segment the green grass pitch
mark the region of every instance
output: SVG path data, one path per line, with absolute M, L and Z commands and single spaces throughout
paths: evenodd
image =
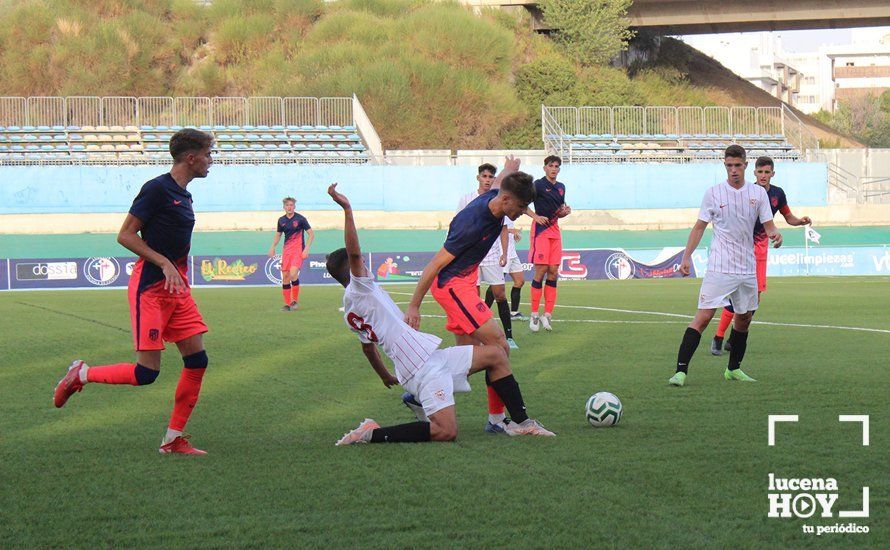
M 174 347 L 168 348 L 158 382 L 143 388 L 89 385 L 60 411 L 52 408 L 51 391 L 72 358 L 98 364 L 133 360 L 125 291 L 0 292 L 0 332 L 3 341 L 0 374 L 0 443 L 3 489 L 0 493 L 0 547 L 11 548 L 79 546 L 130 547 L 522 547 L 780 547 L 811 545 L 887 547 L 887 471 L 890 278 L 772 279 L 752 329 L 744 370 L 759 380 L 755 385 L 722 380 L 726 357 L 712 357 L 707 349 L 716 321 L 702 339 L 685 388 L 667 386 L 685 324 L 695 308 L 698 280 L 562 282 L 556 314 L 553 333 L 529 334 L 526 323 L 516 323 L 517 350 L 510 358 L 531 415 L 558 434 L 553 440 L 484 435 L 485 395 L 482 375 L 471 377 L 474 392 L 456 397 L 461 434 L 455 444 L 372 445 L 338 448 L 333 442 L 367 416 L 385 425 L 412 420 L 396 389 L 383 388 L 337 310 L 343 291 L 336 287 L 304 287 L 299 312 L 279 313 L 280 295 L 276 288 L 196 289 L 195 297 L 211 329 L 205 340 L 211 363 L 188 430 L 207 457 L 160 456 L 156 451 L 170 412 L 181 365 Z M 767 475 L 783 477 L 834 477 L 841 493 L 832 519 L 768 519 Z M 624 403 L 623 421 L 615 428 L 593 429 L 583 418 L 586 398 L 599 390 L 613 391 Z M 869 534 L 803 534 L 802 526 L 851 522 L 870 526 Z M 780 426 L 775 447 L 767 447 L 768 414 L 799 414 L 799 423 Z M 869 519 L 839 520 L 837 509 L 859 510 L 861 485 L 871 487 Z M 421 329 L 446 337 L 438 306 L 427 299 Z M 862 447 L 859 424 L 838 423 L 838 414 L 870 414 L 870 446 Z M 388 286 L 397 302 L 407 302 L 411 285 Z M 876 331 L 791 325 L 858 327 Z

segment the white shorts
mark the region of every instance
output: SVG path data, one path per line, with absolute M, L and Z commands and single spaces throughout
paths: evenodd
M 524 271 L 523 265 L 518 256 L 514 255 L 509 257 L 508 258 L 507 265 L 503 269 L 504 273 L 515 273 Z
M 758 294 L 757 279 L 755 274 L 747 275 L 733 275 L 708 271 L 702 281 L 698 304 L 698 309 L 716 309 L 731 305 L 735 313 L 743 314 L 758 309 Z
M 412 394 L 422 405 L 428 417 L 443 409 L 455 404 L 454 393 L 467 392 L 471 390 L 468 377 L 472 362 L 473 346 L 467 345 L 449 347 L 435 351 L 430 358 L 412 378 L 403 385 L 404 389 Z
M 501 285 L 505 284 L 504 273 L 503 268 L 499 265 L 483 265 L 479 267 L 480 279 L 480 284 L 493 285 Z

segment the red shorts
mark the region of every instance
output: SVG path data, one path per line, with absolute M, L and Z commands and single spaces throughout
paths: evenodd
M 548 265 L 561 265 L 562 261 L 562 249 L 561 234 L 558 232 L 551 232 L 547 231 L 539 235 L 531 234 L 531 245 L 528 259 L 530 263 Z M 534 223 L 532 226 L 532 232 L 534 232 Z
M 439 288 L 436 282 L 432 285 L 431 293 L 434 298 L 445 311 L 446 315 L 446 330 L 456 335 L 472 334 L 493 316 L 491 309 L 480 299 L 476 284 L 478 274 L 474 271 L 470 276 L 452 279 L 443 287 Z
M 166 347 L 164 342 L 178 342 L 195 335 L 206 333 L 208 329 L 190 293 L 183 295 L 168 295 L 164 290 L 161 282 L 161 293 L 156 290 L 138 292 L 134 283 L 128 293 L 130 304 L 131 322 L 134 338 L 134 343 L 136 351 L 162 350 Z
M 281 271 L 289 271 L 292 269 L 300 270 L 303 262 L 302 253 L 302 249 L 296 249 L 292 251 L 288 250 L 283 251 L 281 262 Z
M 768 240 L 764 240 L 763 245 L 755 244 L 756 274 L 758 288 L 758 292 L 764 292 L 767 287 L 767 263 L 769 246 L 768 244 Z

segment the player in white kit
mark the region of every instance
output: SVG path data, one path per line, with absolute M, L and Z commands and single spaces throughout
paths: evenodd
M 689 363 L 699 343 L 702 334 L 718 308 L 731 305 L 734 311 L 733 327 L 737 327 L 738 337 L 730 353 L 728 366 L 724 373 L 725 380 L 755 381 L 740 369 L 747 345 L 748 328 L 754 311 L 758 305 L 758 292 L 753 241 L 753 230 L 756 222 L 760 220 L 775 249 L 782 245 L 782 238 L 773 221 L 769 200 L 765 190 L 754 182 L 746 182 L 743 175 L 747 166 L 746 153 L 742 146 L 732 145 L 726 149 L 724 163 L 727 173 L 727 181 L 709 188 L 705 193 L 697 221 L 691 231 L 680 267 L 682 275 L 689 275 L 692 254 L 701 241 L 705 229 L 710 222 L 713 226 L 713 235 L 709 249 L 708 268 L 701 285 L 697 313 L 685 332 L 678 354 L 676 372 L 669 382 L 673 386 L 684 386 Z
M 332 184 L 327 191 L 335 202 L 343 208 L 345 215 L 344 236 L 346 247 L 328 254 L 326 266 L 329 274 L 346 288 L 343 300 L 345 322 L 358 336 L 365 356 L 387 388 L 399 384 L 418 399 L 428 420 L 382 428 L 371 419 L 365 419 L 361 424 L 338 441 L 337 445 L 364 443 L 442 441 L 452 441 L 458 436 L 453 393 L 470 391 L 467 377 L 475 372 L 487 371 L 491 384 L 503 401 L 513 420 L 505 429 L 509 435 L 554 436 L 535 420 L 528 418 L 518 384 L 512 374 L 505 350 L 498 346 L 460 346 L 438 349 L 442 340 L 436 336 L 417 331 L 404 322 L 404 315 L 387 293 L 378 286 L 364 264 L 350 204 L 347 198 L 336 191 L 336 184 Z M 379 356 L 378 345 L 394 363 L 396 375 L 391 374 Z

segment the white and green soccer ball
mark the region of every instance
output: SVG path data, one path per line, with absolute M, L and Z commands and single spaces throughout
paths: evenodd
M 607 427 L 616 425 L 621 420 L 623 409 L 621 402 L 618 397 L 611 393 L 607 392 L 598 392 L 589 398 L 586 405 L 586 417 L 590 424 L 595 427 Z

